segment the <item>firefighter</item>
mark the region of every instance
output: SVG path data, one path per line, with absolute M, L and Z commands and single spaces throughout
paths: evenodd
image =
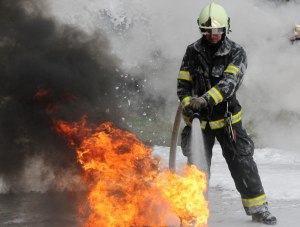
M 293 45 L 295 41 L 300 41 L 300 23 L 299 23 L 295 25 L 294 30 L 294 34 L 290 39 L 290 40 Z
M 205 150 L 209 168 L 211 164 L 212 151 L 215 141 L 215 137 L 219 142 L 222 149 L 222 153 L 227 163 L 236 187 L 241 196 L 243 206 L 247 215 L 251 215 L 253 221 L 261 222 L 269 225 L 276 224 L 277 220 L 268 210 L 268 204 L 255 161 L 253 160 L 254 146 L 253 142 L 249 137 L 242 125 L 242 113 L 241 106 L 236 97 L 236 93 L 242 82 L 247 66 L 247 57 L 243 48 L 239 45 L 229 39 L 226 35 L 230 30 L 230 20 L 224 8 L 218 4 L 212 3 L 203 8 L 197 21 L 202 37 L 198 40 L 187 47 L 178 76 L 177 94 L 183 107 L 183 117 L 187 125 L 184 128 L 181 134 L 181 145 L 183 153 L 188 159 L 188 163 L 191 155 L 190 151 L 191 123 L 193 114 L 197 113 L 200 117 Z

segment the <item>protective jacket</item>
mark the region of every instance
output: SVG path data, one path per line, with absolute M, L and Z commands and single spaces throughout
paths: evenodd
M 236 93 L 242 82 L 247 65 L 247 58 L 244 49 L 240 46 L 226 37 L 217 45 L 208 43 L 204 37 L 200 38 L 200 39 L 188 46 L 182 61 L 178 78 L 177 94 L 183 106 L 186 107 L 190 104 L 190 101 L 193 96 L 203 96 L 208 103 L 208 108 L 201 112 L 202 121 L 201 122 L 202 128 L 206 127 L 208 121 L 212 130 L 224 127 L 224 116 L 228 104 L 228 109 L 233 115 L 232 123 L 235 124 L 241 120 L 241 107 L 236 97 Z

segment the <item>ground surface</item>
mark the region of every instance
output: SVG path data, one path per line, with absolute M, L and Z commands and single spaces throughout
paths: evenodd
M 268 198 L 271 212 L 278 218 L 278 227 L 300 227 L 300 156 L 297 152 L 277 150 L 269 149 L 257 149 L 255 152 L 255 157 L 266 193 Z M 66 193 L 22 193 L 20 194 L 4 194 L 0 195 L 0 226 L 19 227 L 75 227 L 80 225 L 77 213 L 76 203 L 81 195 Z M 210 212 L 209 223 L 209 227 L 245 227 L 266 226 L 261 224 L 252 222 L 250 217 L 245 215 L 239 196 L 235 189 L 234 185 L 222 156 L 220 148 L 217 144 L 214 150 L 209 191 L 208 195 Z M 162 159 L 162 164 L 168 163 L 169 147 L 154 147 L 153 155 L 159 155 Z M 178 148 L 177 155 L 177 165 L 179 169 L 186 162 L 185 157 L 181 153 L 180 148 Z

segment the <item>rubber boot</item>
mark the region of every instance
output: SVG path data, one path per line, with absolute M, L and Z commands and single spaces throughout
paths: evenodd
M 276 217 L 272 215 L 269 211 L 263 211 L 265 212 L 257 213 L 256 213 L 252 215 L 252 219 L 253 221 L 263 223 L 269 225 L 274 225 L 278 222 L 277 221 Z

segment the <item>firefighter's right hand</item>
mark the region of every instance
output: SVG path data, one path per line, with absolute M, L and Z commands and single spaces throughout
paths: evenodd
M 191 108 L 189 104 L 188 106 L 184 107 L 182 112 L 183 116 L 183 118 L 185 122 L 187 125 L 191 126 L 192 119 L 194 114 L 194 112 Z
M 190 117 L 189 118 L 193 116 L 194 112 L 191 108 L 189 104 L 188 106 L 184 107 L 182 112 L 184 116 L 185 115 L 186 117 Z

